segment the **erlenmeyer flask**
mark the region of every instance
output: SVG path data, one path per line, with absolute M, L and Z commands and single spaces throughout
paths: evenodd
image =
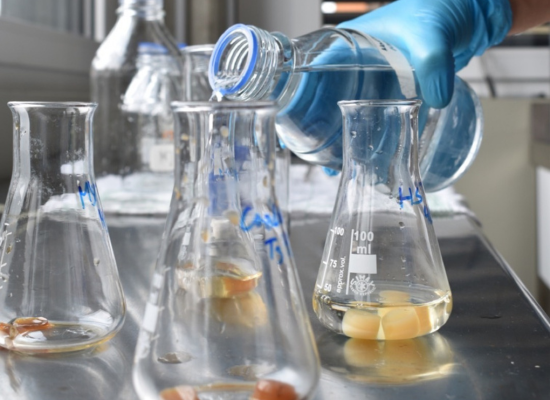
M 137 346 L 133 379 L 136 390 L 141 399 L 213 400 L 218 399 L 248 400 L 279 399 L 297 400 L 311 398 L 319 376 L 318 359 L 292 256 L 274 193 L 273 179 L 275 142 L 274 121 L 276 109 L 272 103 L 198 103 L 175 103 L 177 156 L 176 185 L 159 258 Z
M 396 340 L 416 337 L 438 330 L 447 320 L 452 309 L 451 294 L 425 195 L 419 174 L 417 148 L 417 118 L 420 101 L 391 101 L 355 101 L 339 103 L 343 116 L 345 159 L 340 185 L 313 298 L 314 309 L 321 322 L 330 329 L 354 338 Z
M 124 319 L 125 305 L 115 261 L 101 207 L 93 173 L 91 120 L 96 105 L 88 103 L 29 103 L 13 102 L 9 104 L 14 118 L 14 169 L 0 231 L 0 346 L 18 351 L 30 353 L 72 351 L 88 347 L 110 339 L 121 327 Z

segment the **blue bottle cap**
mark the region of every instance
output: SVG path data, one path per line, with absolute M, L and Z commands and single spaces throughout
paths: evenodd
M 154 54 L 158 55 L 163 54 L 167 54 L 168 50 L 162 45 L 157 43 L 149 42 L 141 42 L 138 46 L 138 54 Z
M 212 56 L 210 60 L 209 73 L 209 81 L 212 88 L 219 91 L 223 95 L 235 93 L 242 88 L 251 76 L 253 72 L 257 59 L 259 46 L 257 37 L 249 26 L 242 24 L 235 24 L 224 32 L 216 44 L 214 48 Z M 224 53 L 226 48 L 233 40 L 237 36 L 244 36 L 248 43 L 248 51 L 246 63 L 242 72 L 238 78 L 232 84 L 232 86 L 228 86 L 221 88 L 216 87 L 215 82 L 215 78 L 219 71 L 221 58 Z

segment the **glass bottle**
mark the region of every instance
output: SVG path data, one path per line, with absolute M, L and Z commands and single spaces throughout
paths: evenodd
M 343 118 L 345 156 L 340 185 L 313 297 L 314 309 L 320 321 L 331 330 L 354 338 L 386 340 L 410 339 L 438 330 L 447 320 L 452 308 L 451 293 L 418 168 L 417 133 L 417 119 L 420 101 L 362 101 L 340 102 Z M 384 157 L 379 154 L 380 149 L 392 157 Z
M 342 126 L 337 102 L 342 100 L 422 98 L 413 70 L 404 56 L 392 46 L 361 32 L 342 29 L 326 28 L 292 39 L 278 32 L 270 33 L 256 27 L 239 24 L 228 29 L 217 42 L 211 61 L 209 77 L 212 88 L 225 99 L 243 101 L 276 100 L 281 109 L 277 117 L 277 133 L 287 147 L 304 160 L 338 170 L 342 168 Z M 482 137 L 482 110 L 478 98 L 465 82 L 456 77 L 454 94 L 450 104 L 443 111 L 422 106 L 420 113 L 421 138 L 420 145 L 420 165 L 425 191 L 437 191 L 451 184 L 463 174 L 476 156 Z
M 273 182 L 275 141 L 274 120 L 276 109 L 272 103 L 195 102 L 191 103 L 175 103 L 177 155 L 176 186 L 137 346 L 133 375 L 134 386 L 141 399 L 231 399 L 240 400 L 282 398 L 290 400 L 311 399 L 319 377 L 318 359 L 292 255 L 276 201 Z
M 91 124 L 95 103 L 33 103 L 11 102 L 9 106 L 14 118 L 14 169 L 0 229 L 0 346 L 16 351 L 34 353 L 71 351 L 86 348 L 110 339 L 122 327 L 125 311 L 125 304 L 116 265 L 95 182 L 92 158 L 92 137 Z
M 124 158 L 128 151 L 128 143 L 132 143 L 132 132 L 125 127 L 126 121 L 121 107 L 124 94 L 137 71 L 138 47 L 141 42 L 154 43 L 163 46 L 182 72 L 183 68 L 179 48 L 167 30 L 164 24 L 163 0 L 119 0 L 118 17 L 117 22 L 97 51 L 91 66 L 91 99 L 99 104 L 94 123 L 94 148 L 97 183 L 104 195 L 117 186 L 120 180 L 131 171 L 131 165 L 127 165 Z M 135 152 L 136 148 L 129 150 Z
M 125 120 L 124 129 L 125 144 L 121 149 L 120 157 L 125 167 L 125 175 L 119 179 L 102 179 L 100 187 L 105 212 L 131 214 L 164 214 L 168 212 L 173 186 L 174 156 L 174 142 L 173 137 L 174 121 L 170 102 L 182 99 L 183 95 L 181 72 L 165 47 L 154 43 L 139 43 L 137 64 L 138 70 L 124 94 L 121 109 Z

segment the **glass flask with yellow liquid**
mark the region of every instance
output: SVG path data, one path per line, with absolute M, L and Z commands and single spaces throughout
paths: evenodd
M 92 103 L 56 103 L 10 102 L 9 106 L 14 118 L 14 168 L 0 228 L 0 346 L 15 351 L 29 353 L 42 353 L 75 351 L 96 345 L 113 337 L 123 324 L 125 312 L 125 303 L 114 256 L 95 181 L 92 154 L 92 118 L 96 105 Z
M 176 123 L 176 178 L 171 207 L 136 350 L 133 381 L 140 399 L 185 400 L 255 400 L 274 399 L 298 400 L 311 398 L 319 378 L 318 359 L 290 247 L 274 192 L 275 144 L 274 120 L 276 109 L 272 103 L 234 103 L 190 102 L 173 104 Z
M 419 101 L 386 100 L 382 101 L 352 101 L 339 103 L 343 116 L 344 138 L 344 165 L 337 198 L 327 238 L 313 298 L 314 309 L 320 321 L 331 330 L 353 338 L 387 340 L 409 339 L 436 331 L 448 320 L 452 307 L 451 293 L 418 168 L 417 138 Z

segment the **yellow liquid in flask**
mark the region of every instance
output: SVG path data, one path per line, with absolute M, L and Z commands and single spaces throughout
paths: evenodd
M 423 289 L 413 287 L 403 290 L 392 287 L 386 290 L 380 291 L 376 302 L 360 301 L 343 302 L 329 296 L 322 290 L 317 289 L 314 294 L 313 301 L 313 307 L 320 320 L 332 329 L 349 337 L 360 339 L 387 340 L 398 340 L 415 338 L 438 330 L 448 319 L 452 309 L 452 298 L 449 291 Z

